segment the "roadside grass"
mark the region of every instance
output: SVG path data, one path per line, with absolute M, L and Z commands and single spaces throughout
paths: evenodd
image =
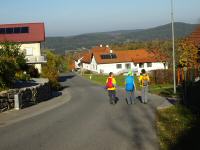
M 181 105 L 176 105 L 166 109 L 160 110 L 158 110 L 157 115 L 157 132 L 160 139 L 159 144 L 160 142 L 160 149 L 163 150 L 183 150 L 196 149 L 200 149 L 199 135 L 200 131 L 200 120 L 199 115 L 193 113 L 187 108 Z
M 149 92 L 155 94 L 166 97 L 176 97 L 177 95 L 178 94 L 174 94 L 173 87 L 173 85 L 171 84 L 151 84 L 149 87 Z
M 82 76 L 90 80 L 90 76 L 91 77 L 91 81 L 92 81 L 98 84 L 103 86 L 106 85 L 106 81 L 108 77 L 107 75 L 103 75 L 91 74 L 85 74 Z M 117 86 L 121 86 L 120 87 L 124 86 L 124 76 L 120 75 L 121 76 L 115 76 L 115 78 L 117 82 Z
M 149 87 L 149 92 L 155 94 L 162 96 L 168 97 L 172 97 L 177 96 L 173 94 L 173 85 L 171 84 L 151 84 Z M 84 74 L 83 77 L 85 77 L 85 78 L 90 80 L 90 75 L 91 77 L 91 81 L 92 81 L 100 85 L 104 86 L 107 78 L 109 76 L 105 75 L 91 74 Z M 121 87 L 124 87 L 125 85 L 124 80 L 125 82 L 125 76 L 121 75 L 117 76 L 115 76 L 116 82 L 117 80 L 117 85 Z M 139 86 L 139 82 L 136 76 L 135 77 L 135 81 L 137 90 L 141 90 L 141 87 Z

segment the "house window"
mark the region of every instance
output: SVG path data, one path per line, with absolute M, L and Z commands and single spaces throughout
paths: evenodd
M 116 68 L 119 69 L 123 68 L 122 67 L 122 64 L 116 64 Z
M 136 63 L 134 63 L 134 65 L 136 68 L 138 64 Z
M 112 53 L 108 54 L 103 54 L 101 55 L 101 59 L 116 59 L 117 57 L 117 55 Z
M 132 68 L 131 67 L 131 64 L 129 63 L 127 64 L 125 64 L 125 68 L 128 69 Z
M 168 63 L 167 62 L 163 62 L 164 68 L 165 69 L 167 69 Z
M 147 67 L 152 67 L 152 63 L 147 63 Z
M 144 68 L 144 63 L 139 63 L 139 68 Z
M 21 33 L 29 33 L 29 27 L 21 27 Z
M 25 33 L 29 33 L 29 27 L 11 27 L 9 28 L 0 28 L 0 34 L 18 34 Z
M 20 33 L 21 29 L 20 27 L 15 27 L 14 29 L 14 33 Z
M 8 34 L 12 34 L 13 32 L 13 28 L 6 28 L 6 33 Z
M 26 55 L 28 56 L 32 56 L 33 54 L 33 49 L 31 48 L 26 48 Z

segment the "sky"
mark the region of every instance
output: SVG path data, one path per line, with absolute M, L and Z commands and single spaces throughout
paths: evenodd
M 68 36 L 96 32 L 102 32 L 119 30 L 140 29 L 150 28 L 169 23 L 171 19 L 171 0 L 1 0 L 0 17 L 0 24 L 20 23 L 39 22 L 45 22 L 45 30 L 46 36 Z M 174 0 L 174 18 L 176 22 L 196 23 L 200 23 L 200 0 Z

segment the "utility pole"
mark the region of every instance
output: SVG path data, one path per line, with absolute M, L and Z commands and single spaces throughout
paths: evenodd
M 175 45 L 174 30 L 174 2 L 175 1 L 171 0 L 171 17 L 172 31 L 172 40 L 173 54 L 173 74 L 174 88 L 174 94 L 176 94 L 176 76 L 175 61 Z

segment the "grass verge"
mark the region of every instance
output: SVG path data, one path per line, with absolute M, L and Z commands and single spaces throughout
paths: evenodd
M 149 92 L 155 94 L 167 97 L 174 97 L 175 95 L 173 93 L 173 85 L 171 84 L 161 84 L 157 85 L 155 84 L 151 84 L 149 87 Z M 109 76 L 103 75 L 93 74 L 89 75 L 91 74 L 86 74 L 82 76 L 100 85 L 104 86 L 107 78 Z M 125 76 L 122 75 L 114 77 L 116 78 L 117 84 L 118 86 L 123 87 L 125 86 L 124 82 L 125 80 Z M 141 87 L 139 86 L 139 82 L 137 78 L 138 77 L 135 77 L 135 81 L 137 90 L 141 90 Z M 91 80 L 90 78 L 91 76 Z
M 193 114 L 190 110 L 185 107 L 181 105 L 176 105 L 169 108 L 162 110 L 158 110 L 157 115 L 157 132 L 160 139 L 159 144 L 160 142 L 160 149 L 163 150 L 187 150 L 192 149 L 190 150 L 200 149 L 199 135 L 200 131 L 200 122 L 199 115 L 195 114 Z

